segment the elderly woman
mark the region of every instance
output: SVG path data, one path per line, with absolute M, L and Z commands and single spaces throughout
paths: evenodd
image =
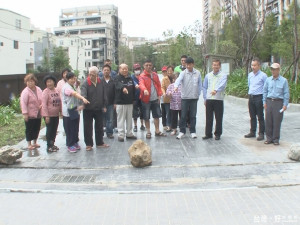
M 66 144 L 68 148 L 68 151 L 72 153 L 76 153 L 80 148 L 79 143 L 78 145 L 79 137 L 78 139 L 79 127 L 79 108 L 78 108 L 80 104 L 79 100 L 83 101 L 84 104 L 89 104 L 90 102 L 85 98 L 79 94 L 76 90 L 75 84 L 77 79 L 74 73 L 70 72 L 68 72 L 66 76 L 66 80 L 67 80 L 66 84 L 63 86 L 62 91 L 62 108 L 63 120 L 66 136 Z
M 56 84 L 57 82 L 56 78 L 52 75 L 48 75 L 44 78 L 44 82 L 46 86 L 47 87 L 43 90 L 42 99 L 42 116 L 44 117 L 46 125 L 47 152 L 55 152 L 60 149 L 58 147 L 54 145 L 58 126 L 59 122 L 59 114 L 61 111 L 61 101 L 59 92 L 55 89 Z
M 24 83 L 27 85 L 23 91 L 22 90 L 20 103 L 23 116 L 25 123 L 25 132 L 26 138 L 28 145 L 28 150 L 32 150 L 41 146 L 37 144 L 37 139 L 39 134 L 41 123 L 41 117 L 42 95 L 42 90 L 37 86 L 36 86 L 38 82 L 36 77 L 32 74 L 27 74 L 24 79 Z

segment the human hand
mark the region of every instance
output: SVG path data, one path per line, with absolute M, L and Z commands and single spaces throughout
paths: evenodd
M 144 95 L 148 96 L 149 94 L 148 90 L 144 90 Z
M 128 94 L 128 90 L 125 88 L 124 87 L 123 92 L 124 94 Z

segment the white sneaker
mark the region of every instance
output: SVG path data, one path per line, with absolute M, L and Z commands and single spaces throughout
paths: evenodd
M 177 135 L 176 139 L 181 139 L 185 134 L 181 132 L 179 132 L 178 137 Z
M 191 137 L 194 139 L 198 137 L 197 136 L 196 133 L 191 133 Z

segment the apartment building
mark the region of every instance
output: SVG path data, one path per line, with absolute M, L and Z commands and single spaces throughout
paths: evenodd
M 62 9 L 59 19 L 59 27 L 53 29 L 57 39 L 55 45 L 65 47 L 68 51 L 70 59 L 70 63 L 73 69 L 79 70 L 81 75 L 85 74 L 90 66 L 96 66 L 101 70 L 105 59 L 109 58 L 118 65 L 118 47 L 122 32 L 122 23 L 118 16 L 118 8 L 113 5 L 103 5 L 99 6 L 90 6 L 74 8 Z
M 30 19 L 27 17 L 6 9 L 0 9 L 0 71 L 0 75 L 26 74 L 26 64 L 31 62 L 30 57 Z

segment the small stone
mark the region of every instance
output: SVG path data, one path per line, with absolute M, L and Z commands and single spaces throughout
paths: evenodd
M 288 153 L 288 157 L 293 160 L 300 161 L 300 146 L 299 144 L 295 144 L 291 146 L 289 151 Z
M 135 167 L 143 167 L 148 166 L 152 164 L 152 155 L 150 146 L 149 146 L 143 141 L 139 139 L 132 144 L 128 150 L 129 156 L 130 156 L 131 164 Z
M 0 149 L 0 163 L 10 165 L 16 162 L 16 160 L 17 160 L 22 157 L 22 151 L 12 146 L 5 146 Z

